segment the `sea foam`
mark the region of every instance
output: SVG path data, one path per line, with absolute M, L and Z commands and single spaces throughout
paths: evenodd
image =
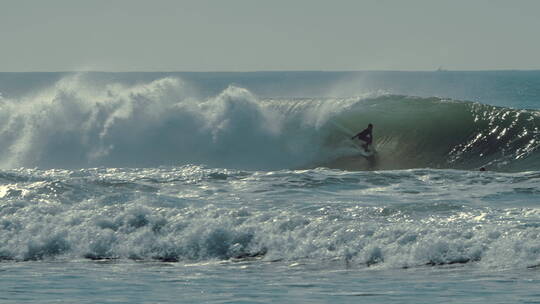
M 0 104 L 0 143 L 7 151 L 0 156 L 0 166 L 4 168 L 29 167 L 56 168 L 121 167 L 143 167 L 196 164 L 227 168 L 272 170 L 326 167 L 350 170 L 419 168 L 423 167 L 477 169 L 483 166 L 493 170 L 518 170 L 539 168 L 539 115 L 537 111 L 503 108 L 463 101 L 409 96 L 370 94 L 345 98 L 259 98 L 248 90 L 231 85 L 215 96 L 202 98 L 181 79 L 171 77 L 128 85 L 111 82 L 96 84 L 85 79 L 84 75 L 73 75 L 60 80 L 53 86 L 19 98 L 4 98 Z M 349 138 L 370 123 L 374 124 L 376 157 L 368 160 L 358 155 L 358 148 Z
M 428 170 L 406 172 L 396 171 L 380 176 L 377 172 L 349 173 L 324 169 L 303 171 L 257 172 L 221 170 L 188 166 L 181 167 L 145 169 L 14 170 L 2 176 L 0 216 L 0 256 L 1 260 L 100 259 L 123 259 L 195 262 L 216 260 L 259 259 L 266 261 L 290 261 L 329 262 L 358 267 L 406 268 L 463 263 L 475 263 L 489 267 L 536 267 L 540 262 L 538 246 L 540 231 L 536 222 L 540 214 L 536 208 L 517 206 L 512 201 L 498 206 L 493 195 L 507 195 L 503 185 L 510 184 L 518 196 L 522 188 L 531 186 L 538 191 L 536 174 L 499 175 L 487 180 L 481 173 L 465 175 L 461 172 Z M 434 183 L 447 185 L 452 179 L 455 189 L 442 190 L 450 186 L 433 187 Z M 423 189 L 429 185 L 433 186 L 425 193 L 409 191 Z M 484 195 L 483 188 L 496 189 Z

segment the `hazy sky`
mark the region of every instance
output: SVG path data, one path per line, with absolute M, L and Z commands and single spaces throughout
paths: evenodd
M 140 0 L 0 0 L 0 71 L 53 71 L 94 70 L 117 71 L 243 71 L 266 70 L 432 70 L 440 67 L 453 70 L 513 69 L 540 69 L 540 1 L 510 0 L 394 0 L 283 0 L 196 0 L 190 1 Z

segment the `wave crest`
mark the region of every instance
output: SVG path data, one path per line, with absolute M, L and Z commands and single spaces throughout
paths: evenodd
M 216 96 L 204 99 L 197 98 L 182 80 L 170 77 L 129 86 L 114 83 L 94 85 L 77 75 L 60 80 L 54 87 L 19 99 L 2 99 L 0 105 L 0 143 L 7 151 L 0 156 L 0 166 L 4 168 L 20 167 L 71 168 L 104 166 L 113 167 L 144 167 L 166 165 L 202 164 L 211 166 L 250 169 L 306 168 L 321 166 L 353 170 L 360 169 L 394 169 L 423 167 L 472 169 L 484 166 L 499 170 L 539 169 L 540 160 L 538 152 L 540 145 L 539 112 L 530 110 L 516 110 L 462 101 L 394 95 L 368 96 L 347 98 L 275 99 L 259 99 L 246 89 L 230 86 Z M 360 157 L 349 136 L 373 122 L 377 157 L 369 160 Z

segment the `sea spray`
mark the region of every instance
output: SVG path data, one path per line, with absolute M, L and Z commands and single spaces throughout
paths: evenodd
M 368 95 L 345 98 L 259 98 L 246 89 L 231 85 L 215 96 L 201 99 L 183 80 L 171 77 L 128 85 L 116 83 L 95 84 L 76 74 L 60 80 L 53 86 L 20 98 L 4 98 L 0 104 L 0 143 L 6 152 L 0 156 L 0 164 L 3 168 L 26 167 L 58 168 L 117 167 L 144 167 L 195 164 L 230 168 L 264 170 L 324 167 L 353 170 L 401 169 L 418 167 L 476 169 L 483 166 L 493 170 L 509 171 L 540 168 L 539 112 L 532 110 L 518 110 L 457 100 L 396 95 Z M 374 124 L 376 156 L 370 160 L 360 157 L 349 135 L 364 128 L 369 122 Z
M 245 89 L 230 87 L 214 98 L 200 101 L 183 95 L 183 82 L 177 79 L 167 78 L 128 88 L 114 83 L 101 88 L 89 88 L 76 77 L 61 80 L 56 86 L 40 94 L 19 100 L 6 100 L 2 105 L 2 124 L 0 134 L 0 143 L 10 151 L 2 155 L 2 167 L 27 166 L 56 167 L 128 166 L 139 167 L 180 163 L 196 163 L 217 164 L 242 167 L 282 161 L 277 140 L 280 132 L 279 117 L 262 107 L 257 99 Z

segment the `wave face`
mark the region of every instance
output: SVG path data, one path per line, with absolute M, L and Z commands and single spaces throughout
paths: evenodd
M 482 166 L 497 170 L 521 171 L 526 169 L 537 170 L 540 165 L 539 151 L 540 145 L 540 112 L 532 110 L 518 110 L 462 101 L 448 100 L 437 98 L 424 98 L 389 95 L 359 101 L 348 110 L 333 119 L 340 125 L 352 130 L 362 127 L 359 123 L 372 122 L 376 127 L 374 134 L 377 157 L 368 165 L 374 169 L 396 169 L 426 167 L 437 168 L 476 169 Z M 332 162 L 346 168 L 351 168 L 356 160 L 344 158 L 344 162 Z M 332 136 L 328 139 L 334 147 L 338 136 Z
M 96 85 L 84 80 L 81 75 L 64 78 L 51 87 L 30 95 L 14 99 L 6 98 L 0 100 L 0 143 L 6 152 L 0 156 L 0 166 L 4 168 L 27 167 L 59 168 L 108 167 L 149 167 L 163 165 L 201 164 L 216 167 L 247 169 L 270 169 L 326 167 L 352 170 L 417 168 L 421 167 L 474 169 L 483 166 L 496 170 L 540 169 L 540 153 L 539 111 L 518 110 L 462 101 L 394 95 L 377 95 L 350 98 L 260 99 L 246 89 L 230 86 L 214 97 L 200 98 L 181 79 L 169 77 L 145 83 L 126 85 L 114 83 Z M 373 122 L 377 156 L 369 160 L 360 157 L 349 137 L 364 127 Z

